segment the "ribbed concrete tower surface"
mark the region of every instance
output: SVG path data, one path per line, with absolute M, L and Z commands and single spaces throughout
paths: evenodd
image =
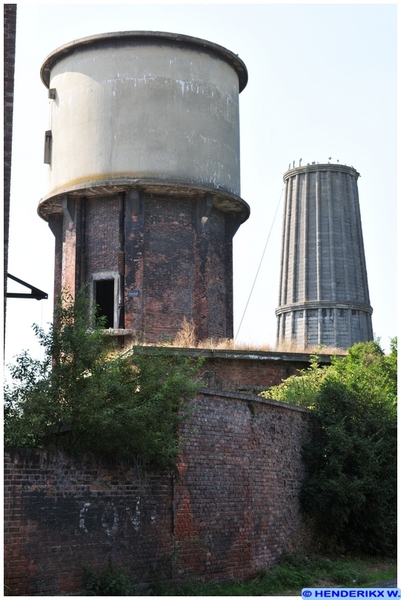
M 373 339 L 371 318 L 372 310 L 370 304 L 357 183 L 359 173 L 352 167 L 336 164 L 312 164 L 289 169 L 283 176 L 286 185 L 283 227 L 279 305 L 276 311 L 277 319 L 277 342 L 293 341 L 303 348 L 321 344 L 345 349 L 356 343 Z
M 156 342 L 175 336 L 185 319 L 194 322 L 197 339 L 232 337 L 233 322 L 232 239 L 237 229 L 249 217 L 249 206 L 240 196 L 239 126 L 239 94 L 247 84 L 247 71 L 243 62 L 232 52 L 214 43 L 183 35 L 144 31 L 111 33 L 93 36 L 72 42 L 56 50 L 45 59 L 41 71 L 42 81 L 49 90 L 50 126 L 45 135 L 44 161 L 49 165 L 49 192 L 40 202 L 38 212 L 48 222 L 56 239 L 55 296 L 66 286 L 73 293 L 84 284 L 89 284 L 92 300 L 97 302 L 115 334 L 142 341 Z

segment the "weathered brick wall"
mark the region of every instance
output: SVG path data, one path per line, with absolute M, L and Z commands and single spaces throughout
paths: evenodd
M 117 565 L 124 566 L 131 577 L 146 580 L 160 567 L 160 562 L 169 550 L 172 530 L 172 477 L 147 473 L 138 467 L 106 466 L 83 460 L 76 462 L 62 454 L 43 451 L 18 450 L 5 453 L 4 495 L 5 525 L 4 532 L 6 545 L 5 562 L 6 595 L 62 595 L 81 589 L 84 566 L 91 564 L 95 571 L 102 572 L 110 559 Z
M 175 574 L 178 578 L 190 575 L 207 579 L 223 579 L 247 577 L 272 566 L 284 550 L 308 544 L 307 534 L 300 516 L 298 496 L 304 473 L 300 449 L 309 431 L 309 413 L 305 410 L 272 403 L 255 397 L 227 392 L 205 391 L 193 401 L 194 411 L 192 420 L 187 424 L 185 433 L 188 437 L 180 466 L 181 480 L 176 484 L 174 502 L 175 509 L 174 524 L 175 539 L 181 544 L 180 559 L 177 564 Z
M 8 206 L 10 190 L 11 170 L 12 146 L 13 116 L 14 94 L 15 49 L 16 45 L 16 28 L 17 4 L 3 4 L 4 18 L 4 113 L 4 199 Z
M 232 310 L 226 315 L 226 305 L 227 293 L 231 297 L 229 286 L 230 277 L 227 277 L 226 268 L 226 263 L 230 258 L 230 253 L 226 251 L 226 237 L 225 233 L 226 219 L 224 213 L 212 210 L 203 232 L 197 234 L 200 239 L 204 238 L 206 246 L 204 253 L 200 252 L 200 260 L 204 262 L 200 267 L 200 275 L 204 277 L 203 285 L 205 304 L 205 309 L 201 315 L 205 320 L 202 331 L 199 326 L 198 338 L 203 339 L 207 337 L 224 338 L 232 337 Z M 230 325 L 226 327 L 229 319 Z
M 144 207 L 145 231 L 143 249 L 144 274 L 142 294 L 143 298 L 144 322 L 138 326 L 143 331 L 145 340 L 158 341 L 174 337 L 182 325 L 185 316 L 190 321 L 193 317 L 196 274 L 195 263 L 195 234 L 193 228 L 193 204 L 189 198 L 173 199 L 167 196 L 154 197 L 145 195 Z M 130 263 L 130 248 L 127 244 L 127 258 Z
M 9 230 L 10 208 L 10 196 L 12 153 L 13 116 L 14 96 L 14 82 L 15 60 L 16 34 L 17 4 L 3 4 L 4 16 L 4 27 L 3 31 L 4 39 L 4 176 L 4 211 L 3 215 L 4 229 L 4 296 L 4 332 L 6 321 L 6 300 L 8 261 Z
M 278 385 L 285 379 L 292 375 L 298 374 L 300 370 L 308 367 L 309 362 L 300 361 L 296 362 L 285 360 L 268 360 L 263 352 L 251 359 L 248 352 L 222 351 L 224 352 L 213 352 L 214 356 L 206 357 L 203 374 L 203 380 L 208 388 L 251 393 L 269 389 L 271 386 Z
M 118 272 L 119 232 L 119 207 L 117 195 L 89 198 L 85 201 L 81 201 L 81 213 L 78 217 L 77 227 L 82 227 L 82 221 L 86 222 L 84 229 L 80 235 L 86 238 L 80 242 L 85 246 L 85 266 L 87 275 L 96 274 L 100 272 Z M 85 211 L 85 216 L 82 215 L 84 209 Z M 87 278 L 83 277 L 83 281 Z
M 143 266 L 142 300 L 143 322 L 139 324 L 127 306 L 126 313 L 126 325 L 142 332 L 145 340 L 155 343 L 168 339 L 173 339 L 182 326 L 184 319 L 194 323 L 197 339 L 204 339 L 208 337 L 223 338 L 232 336 L 232 272 L 227 270 L 226 264 L 231 264 L 231 247 L 226 242 L 226 228 L 227 214 L 212 208 L 206 221 L 202 222 L 202 198 L 193 197 L 144 194 L 142 202 L 144 217 L 144 230 L 142 254 Z M 125 241 L 127 270 L 137 254 L 137 247 Z
M 186 441 L 179 466 L 179 479 L 143 471 L 138 467 L 98 465 L 87 460 L 76 462 L 60 454 L 20 450 L 6 454 L 5 493 L 6 590 L 9 595 L 47 595 L 77 592 L 82 582 L 83 566 L 90 564 L 97 570 L 104 568 L 110 557 L 116 565 L 126 566 L 128 575 L 147 582 L 163 567 L 167 576 L 175 580 L 184 578 L 223 579 L 246 577 L 272 566 L 284 550 L 307 545 L 309 534 L 302 522 L 299 510 L 298 496 L 304 473 L 300 449 L 310 430 L 309 412 L 301 409 L 267 401 L 255 396 L 232 391 L 204 388 L 191 402 L 194 410 L 183 431 Z M 223 373 L 239 380 L 260 361 L 234 358 L 223 360 L 220 355 L 220 370 L 215 364 L 217 380 L 223 381 Z M 259 381 L 265 381 L 258 366 Z
M 164 194 L 157 195 L 132 190 L 103 196 L 81 197 L 70 195 L 63 211 L 49 216 L 49 223 L 56 239 L 55 274 L 55 297 L 59 295 L 62 288 L 67 287 L 74 294 L 79 287 L 101 277 L 118 279 L 118 304 L 123 303 L 118 310 L 123 312 L 114 325 L 116 329 L 128 329 L 136 341 L 155 343 L 173 339 L 182 327 L 184 319 L 194 323 L 197 339 L 232 337 L 233 308 L 232 303 L 232 238 L 238 225 L 236 217 L 210 206 L 205 208 L 205 200 L 200 196 L 191 196 Z
M 310 354 L 294 353 L 286 353 L 238 350 L 216 350 L 181 348 L 176 350 L 172 349 L 170 351 L 196 358 L 203 358 L 201 373 L 203 383 L 207 388 L 246 393 L 254 393 L 259 394 L 261 390 L 266 390 L 273 386 L 279 385 L 282 381 L 293 375 L 299 375 L 301 371 L 307 369 L 310 365 Z M 321 355 L 318 360 L 322 364 L 330 364 L 330 355 Z M 144 348 L 140 351 L 148 351 L 150 355 L 153 348 Z

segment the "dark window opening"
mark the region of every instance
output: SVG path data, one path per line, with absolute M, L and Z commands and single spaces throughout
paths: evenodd
M 52 146 L 52 132 L 53 131 L 49 130 L 45 132 L 45 136 L 44 157 L 44 163 L 47 164 L 51 164 Z
M 114 328 L 114 279 L 108 279 L 106 280 L 101 280 L 95 281 L 95 301 L 98 307 L 98 316 L 107 318 L 104 325 L 105 328 Z

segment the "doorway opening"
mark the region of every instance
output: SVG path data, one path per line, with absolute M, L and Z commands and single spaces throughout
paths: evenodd
M 105 318 L 104 328 L 114 328 L 115 300 L 115 279 L 105 279 L 103 280 L 96 280 L 94 283 L 95 288 L 94 298 L 98 308 L 98 316 Z

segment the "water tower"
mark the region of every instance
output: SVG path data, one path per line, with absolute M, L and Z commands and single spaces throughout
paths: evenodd
M 233 337 L 233 307 L 232 240 L 237 229 L 249 216 L 249 206 L 240 196 L 239 94 L 247 84 L 247 69 L 238 56 L 216 44 L 188 36 L 157 32 L 121 32 L 93 36 L 75 41 L 58 48 L 45 59 L 41 69 L 41 78 L 48 90 L 50 102 L 50 125 L 45 137 L 45 161 L 49 166 L 49 192 L 39 203 L 38 214 L 48 222 L 55 236 L 55 296 L 66 286 L 73 293 L 85 283 L 89 284 L 92 300 L 97 302 L 115 334 L 142 341 L 157 342 L 175 335 L 185 319 L 194 323 L 197 339 Z
M 356 343 L 373 339 L 371 318 L 372 310 L 370 304 L 357 184 L 359 173 L 352 167 L 331 163 L 292 167 L 284 174 L 285 188 L 285 202 L 281 262 L 281 275 L 279 295 L 279 306 L 276 311 L 277 319 L 277 342 L 295 342 L 297 346 L 305 348 L 321 344 L 345 349 Z

